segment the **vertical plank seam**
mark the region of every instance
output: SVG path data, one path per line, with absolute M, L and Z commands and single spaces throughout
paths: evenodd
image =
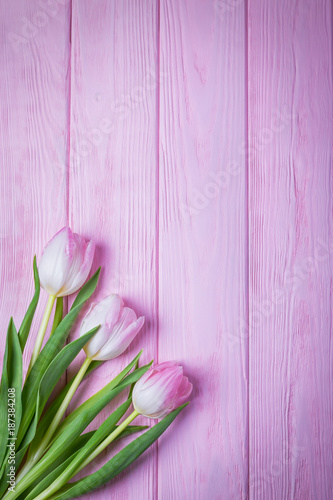
M 69 9 L 69 52 L 68 73 L 69 71 L 68 80 L 68 103 L 67 126 L 67 157 L 66 180 L 66 222 L 69 226 L 69 195 L 70 163 L 71 135 L 71 108 L 72 76 L 72 0 L 70 0 Z
M 157 144 L 156 185 L 156 357 L 158 363 L 159 357 L 159 264 L 160 256 L 159 233 L 160 215 L 159 204 L 160 182 L 160 86 L 161 82 L 160 65 L 160 49 L 161 43 L 160 39 L 161 13 L 161 0 L 157 0 L 157 76 L 157 83 L 158 81 L 156 98 L 157 102 Z M 158 498 L 159 471 L 158 440 L 156 442 L 155 467 L 155 500 L 159 499 Z
M 245 215 L 246 225 L 245 230 L 247 258 L 246 267 L 246 278 L 247 282 L 245 287 L 246 291 L 246 309 L 245 314 L 247 318 L 248 335 L 247 348 L 247 434 L 247 476 L 247 494 L 248 500 L 250 500 L 250 341 L 251 337 L 250 326 L 250 205 L 249 182 L 249 124 L 249 82 L 248 78 L 249 72 L 249 28 L 248 24 L 249 8 L 249 0 L 245 0 L 244 5 L 245 53 L 245 111 L 245 149 L 246 153 L 245 158 L 245 208 L 247 213 Z
M 70 164 L 71 142 L 71 130 L 72 96 L 72 22 L 73 4 L 72 0 L 70 0 L 69 9 L 69 56 L 68 65 L 68 100 L 67 123 L 67 151 L 66 174 L 66 225 L 69 226 L 69 210 L 70 204 L 69 200 L 70 194 Z M 66 315 L 68 312 L 68 297 L 64 297 L 64 314 Z M 66 385 L 68 382 L 68 369 L 66 369 L 65 375 Z M 69 341 L 67 338 L 66 345 Z

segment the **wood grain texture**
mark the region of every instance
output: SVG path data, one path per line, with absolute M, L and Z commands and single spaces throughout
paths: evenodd
M 247 499 L 247 438 L 247 343 L 235 341 L 239 321 L 247 312 L 247 265 L 246 166 L 243 151 L 245 136 L 245 27 L 244 8 L 240 5 L 225 16 L 220 4 L 202 1 L 181 2 L 161 1 L 160 28 L 160 71 L 159 242 L 159 361 L 176 358 L 195 385 L 191 405 L 179 419 L 177 424 L 159 443 L 158 498 L 165 500 L 234 499 Z
M 332 7 L 330 1 L 269 1 L 249 1 L 249 206 L 250 310 L 249 333 L 250 356 L 249 383 L 250 405 L 250 499 L 327 499 L 333 497 L 332 460 L 332 417 L 333 413 L 332 388 L 332 202 Z
M 18 329 L 34 292 L 32 265 L 34 253 L 39 258 L 46 241 L 60 228 L 66 224 L 67 217 L 66 162 L 68 135 L 68 109 L 70 9 L 68 5 L 59 5 L 52 15 L 42 9 L 37 1 L 24 2 L 14 0 L 10 2 L 1 1 L 1 43 L 0 60 L 1 82 L 0 91 L 1 109 L 0 132 L 1 153 L 0 186 L 1 225 L 0 234 L 0 269 L 2 286 L 0 290 L 1 352 L 4 348 L 4 341 L 11 314 Z M 34 324 L 24 352 L 24 367 L 27 368 L 47 296 L 45 292 L 41 291 L 40 303 Z
M 84 499 L 155 500 L 325 500 L 333 498 L 332 303 L 332 131 L 332 4 L 327 0 L 183 0 L 11 0 L 1 0 L 0 98 L 1 102 L 0 139 L 1 146 L 0 313 L 3 340 L 11 314 L 19 326 L 33 292 L 32 261 L 55 232 L 68 222 L 73 230 L 98 243 L 93 268 L 104 266 L 96 299 L 118 291 L 128 305 L 147 317 L 144 329 L 124 356 L 104 364 L 82 384 L 82 390 L 74 398 L 71 409 L 102 387 L 144 346 L 143 361 L 176 359 L 194 384 L 191 404 L 151 450 L 107 486 L 89 494 Z M 26 368 L 46 300 L 44 291 L 24 357 Z M 96 469 L 122 445 L 117 444 L 80 475 Z M 97 428 L 115 405 L 111 403 L 88 428 Z M 66 374 L 70 379 L 83 359 L 82 355 Z
M 103 265 L 102 276 L 97 297 L 116 292 L 140 315 L 145 315 L 146 323 L 143 330 L 125 353 L 117 359 L 104 363 L 85 386 L 82 400 L 103 386 L 144 347 L 141 363 L 150 361 L 157 352 L 157 292 L 156 288 L 157 194 L 157 51 L 158 31 L 157 5 L 155 1 L 142 2 L 94 1 L 73 1 L 72 26 L 71 136 L 69 190 L 70 194 L 69 219 L 71 227 L 87 237 L 92 237 L 97 241 L 96 266 Z M 128 469 L 116 480 L 85 498 L 109 498 L 111 490 L 114 497 L 123 499 L 154 498 L 157 478 L 155 451 L 153 447 L 139 462 Z M 98 417 L 92 426 L 96 428 L 109 414 L 115 404 L 111 404 Z M 98 466 L 113 454 L 115 447 L 111 447 L 98 462 Z M 80 401 L 76 397 L 74 405 Z

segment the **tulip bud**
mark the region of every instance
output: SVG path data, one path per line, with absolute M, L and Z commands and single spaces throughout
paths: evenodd
M 138 413 L 150 418 L 162 418 L 187 400 L 191 394 L 193 386 L 188 380 L 188 378 L 183 376 L 183 368 L 175 362 L 164 362 L 150 368 L 139 380 L 135 385 L 132 396 L 133 406 Z
M 85 346 L 84 349 L 87 356 L 94 360 L 105 360 L 112 359 L 124 352 L 140 330 L 144 323 L 144 317 L 137 318 L 136 314 L 131 308 L 125 307 L 122 300 L 119 295 L 115 294 L 108 296 L 101 301 L 93 304 L 82 322 L 80 330 L 80 337 L 96 326 L 101 325 L 99 330 Z
M 95 246 L 93 241 L 87 242 L 79 234 L 73 233 L 69 227 L 64 227 L 48 242 L 43 251 L 38 268 L 41 285 L 46 290 L 49 295 L 58 297 L 70 295 L 78 290 L 86 280 L 90 271 L 94 254 Z

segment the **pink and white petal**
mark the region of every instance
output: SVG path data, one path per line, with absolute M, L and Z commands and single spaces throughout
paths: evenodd
M 43 251 L 38 267 L 39 275 L 42 287 L 51 295 L 58 295 L 59 290 L 62 288 L 66 280 L 71 264 L 70 256 L 65 251 L 71 236 L 71 231 L 69 227 L 64 227 L 48 242 Z
M 95 248 L 95 244 L 92 239 L 87 245 L 82 238 L 80 247 L 77 245 L 75 250 L 71 267 L 67 277 L 66 283 L 61 291 L 61 296 L 68 295 L 76 292 L 83 285 L 87 278 L 91 269 Z
M 144 385 L 148 383 L 148 381 L 153 375 L 152 371 L 150 368 L 148 371 L 144 373 L 140 379 L 136 382 L 135 386 L 137 391 L 141 389 Z
M 137 320 L 137 316 L 133 309 L 132 309 L 128 307 L 123 307 L 119 319 L 119 321 L 123 330 L 133 323 Z
M 84 349 L 88 357 L 95 359 L 93 360 L 100 359 L 96 357 L 97 356 L 101 348 L 105 345 L 109 336 L 109 329 L 105 326 L 107 325 L 101 325 L 100 329 L 97 332 L 85 346 Z M 97 325 L 94 326 L 98 326 L 98 323 Z
M 133 391 L 133 403 L 137 411 L 147 416 L 152 415 L 156 415 L 173 405 L 175 398 L 174 391 L 180 386 L 182 375 L 182 367 L 176 367 L 176 369 L 172 368 L 165 372 L 155 372 L 144 384 L 140 385 L 136 384 Z
M 133 404 L 136 410 L 140 413 L 146 416 L 154 415 L 164 410 L 167 403 L 167 393 L 163 390 L 163 386 L 159 387 L 154 385 L 148 390 L 143 390 L 135 392 L 136 385 L 134 388 L 132 396 L 133 400 Z
M 112 332 L 112 336 L 110 337 L 110 341 L 115 342 L 118 337 L 122 338 L 123 336 L 123 332 L 127 327 L 127 326 L 131 324 L 132 320 L 136 321 L 136 316 L 133 310 L 132 309 L 123 307 L 120 311 L 119 317 L 116 323 L 117 324 L 114 324 Z
M 173 408 L 174 409 L 176 408 L 188 400 L 192 391 L 193 387 L 193 385 L 188 381 L 187 377 L 184 377 L 186 385 L 187 386 L 185 388 L 183 382 L 182 383 L 179 391 L 179 395 L 174 403 Z
M 123 301 L 118 294 L 111 294 L 105 298 L 101 302 L 106 306 L 107 313 L 105 317 L 105 321 L 110 330 L 111 331 L 117 323 L 121 314 L 123 306 Z
M 114 336 L 112 335 L 106 343 L 100 350 L 95 358 L 97 360 L 105 360 L 112 359 L 118 356 L 124 352 L 128 347 L 135 337 L 141 328 L 144 322 L 144 318 L 140 318 L 140 320 L 132 324 L 123 332 L 119 335 Z

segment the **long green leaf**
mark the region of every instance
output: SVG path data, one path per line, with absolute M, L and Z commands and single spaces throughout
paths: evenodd
M 124 378 L 122 382 L 112 389 L 108 387 L 109 384 L 100 391 L 85 402 L 81 406 L 65 419 L 48 451 L 34 468 L 33 471 L 39 467 L 43 468 L 45 463 L 52 462 L 55 456 L 58 456 L 68 445 L 68 440 L 73 439 L 83 431 L 87 426 L 106 405 L 126 388 L 134 381 L 139 379 L 149 368 L 148 364 Z
M 4 360 L 0 396 L 0 465 L 4 460 L 6 461 L 9 454 L 9 449 L 6 445 L 11 443 L 15 444 L 15 440 L 20 423 L 22 411 L 21 399 L 22 379 L 22 353 L 18 335 L 12 317 L 8 327 Z M 8 393 L 8 389 L 11 389 L 11 394 Z
M 44 490 L 49 484 L 51 484 L 56 477 L 55 473 L 61 473 L 66 467 L 73 460 L 76 455 L 80 450 L 89 440 L 95 431 L 91 431 L 80 436 L 75 440 L 71 444 L 69 448 L 56 460 L 54 462 L 50 467 L 46 469 L 32 485 L 18 498 L 22 498 L 26 499 L 30 498 L 34 498 L 38 495 L 37 490 L 40 492 Z
M 90 492 L 103 485 L 112 479 L 126 468 L 135 460 L 150 446 L 151 446 L 173 421 L 180 412 L 188 403 L 186 403 L 168 415 L 160 422 L 128 445 L 96 472 L 74 483 L 70 483 L 61 488 L 58 492 L 49 498 L 49 500 L 68 500 Z
M 8 333 L 8 338 L 9 342 L 7 366 L 9 388 L 14 389 L 15 395 L 15 430 L 14 434 L 9 433 L 11 437 L 16 437 L 20 423 L 22 411 L 21 397 L 22 385 L 22 352 L 17 332 L 13 320 L 11 319 L 9 324 Z
M 19 338 L 22 351 L 23 351 L 29 334 L 32 322 L 38 302 L 40 293 L 40 284 L 37 265 L 36 260 L 36 255 L 33 261 L 34 282 L 35 288 L 35 292 L 31 302 L 25 315 L 19 330 Z
M 138 370 L 132 373 L 122 380 L 124 373 L 128 372 L 135 364 L 137 360 L 137 356 L 124 371 L 97 393 L 87 400 L 63 421 L 58 430 L 49 448 L 40 460 L 17 485 L 17 489 L 27 488 L 34 481 L 69 447 L 71 442 L 78 437 L 81 433 L 103 408 L 123 390 L 136 380 L 137 380 L 149 369 L 150 365 L 143 366 Z
M 134 381 L 136 381 L 147 371 L 151 364 L 144 365 L 142 369 L 132 372 L 129 376 L 128 374 L 142 354 L 142 349 L 137 356 L 129 363 L 126 368 L 112 380 L 103 388 L 84 402 L 65 419 L 59 427 L 54 439 L 56 439 L 83 414 L 86 414 L 92 420 L 99 412 L 107 404 L 126 387 Z
M 62 403 L 68 392 L 75 378 L 75 374 L 72 379 L 69 381 L 56 398 L 51 404 L 46 411 L 39 422 L 37 427 L 36 434 L 30 447 L 28 456 L 30 457 L 33 454 L 34 450 L 38 448 L 40 443 L 43 438 L 45 433 L 49 427 L 54 417 Z M 87 371 L 84 376 L 83 380 L 103 362 L 101 361 L 93 361 L 90 365 Z
M 17 439 L 17 446 L 19 446 L 27 430 L 35 412 L 37 394 L 43 375 L 54 358 L 60 351 L 73 325 L 85 302 L 92 294 L 96 288 L 100 269 L 99 269 L 82 289 L 80 293 L 84 291 L 82 295 L 83 300 L 78 302 L 76 306 L 66 315 L 53 334 L 48 340 L 33 366 L 31 371 L 28 376 L 22 392 L 23 416 Z
M 77 456 L 80 451 L 97 431 L 90 431 L 78 437 L 74 444 L 47 469 L 23 494 L 18 497 L 18 500 L 34 500 L 38 495 L 40 493 L 50 486 L 55 479 L 68 467 Z M 148 426 L 132 426 L 130 425 L 115 439 L 118 440 L 126 436 L 145 430 Z
M 96 327 L 85 335 L 65 346 L 62 350 L 51 363 L 43 376 L 38 393 L 36 408 L 34 417 L 28 428 L 20 445 L 20 449 L 16 452 L 15 461 L 16 468 L 17 470 L 24 457 L 30 443 L 33 439 L 36 433 L 37 423 L 43 408 L 57 381 L 63 372 L 80 351 L 89 339 L 95 334 L 99 327 Z M 7 482 L 2 480 L 0 482 L 0 496 L 3 494 L 7 487 Z M 5 475 L 5 480 L 9 469 L 7 464 L 4 465 Z
M 132 395 L 134 389 L 135 383 L 133 383 L 130 388 L 129 393 L 128 399 L 129 398 L 133 397 L 132 396 Z M 139 368 L 139 358 L 135 366 L 135 370 Z
M 43 376 L 39 389 L 40 396 L 39 409 L 39 417 L 48 399 L 60 378 L 61 376 L 79 353 L 87 342 L 96 334 L 100 326 L 97 326 L 84 335 L 80 337 L 76 340 L 66 345 L 52 361 Z
M 38 405 L 35 411 L 35 418 L 37 422 L 45 405 L 57 382 L 60 378 L 62 374 L 67 368 L 83 347 L 97 331 L 99 327 L 96 327 L 85 335 L 65 346 L 51 363 L 45 373 L 41 381 L 38 393 Z M 30 429 L 29 440 L 26 433 L 23 443 L 25 450 L 30 442 L 34 437 L 34 433 Z M 39 446 L 34 446 L 34 441 L 33 441 L 29 450 L 29 456 L 34 453 L 35 449 Z M 34 425 L 34 429 L 36 433 L 36 429 Z
M 35 433 L 37 425 L 37 413 L 35 413 L 35 416 L 30 424 L 28 429 L 21 444 L 21 448 L 16 452 L 15 459 L 15 470 L 17 471 L 24 457 L 30 442 Z M 0 498 L 8 488 L 7 477 L 8 472 L 9 474 L 10 465 L 6 459 L 3 465 L 5 470 L 0 482 Z M 37 409 L 38 407 L 39 394 L 37 397 Z
M 84 303 L 89 299 L 96 287 L 101 269 L 101 267 L 99 267 L 97 271 L 95 273 L 89 280 L 80 290 L 77 295 L 72 305 L 71 310 L 75 309 L 79 304 L 83 304 Z
M 57 382 L 60 378 L 62 374 L 67 368 L 83 347 L 92 337 L 98 331 L 99 326 L 93 329 L 86 334 L 76 340 L 65 346 L 51 363 L 49 366 L 42 379 L 39 390 L 39 405 L 37 419 L 39 419 L 44 407 L 54 388 Z M 29 449 L 29 457 L 34 454 L 40 443 L 40 439 L 34 439 Z M 43 436 L 48 427 L 45 427 L 42 436 Z M 48 423 L 50 424 L 52 420 Z
M 129 398 L 106 419 L 103 423 L 96 431 L 86 444 L 83 446 L 79 452 L 63 472 L 60 479 L 63 485 L 75 474 L 75 472 L 80 465 L 94 450 L 115 428 L 116 423 L 119 421 L 128 409 L 131 403 L 131 398 Z M 58 490 L 56 488 L 54 491 Z

